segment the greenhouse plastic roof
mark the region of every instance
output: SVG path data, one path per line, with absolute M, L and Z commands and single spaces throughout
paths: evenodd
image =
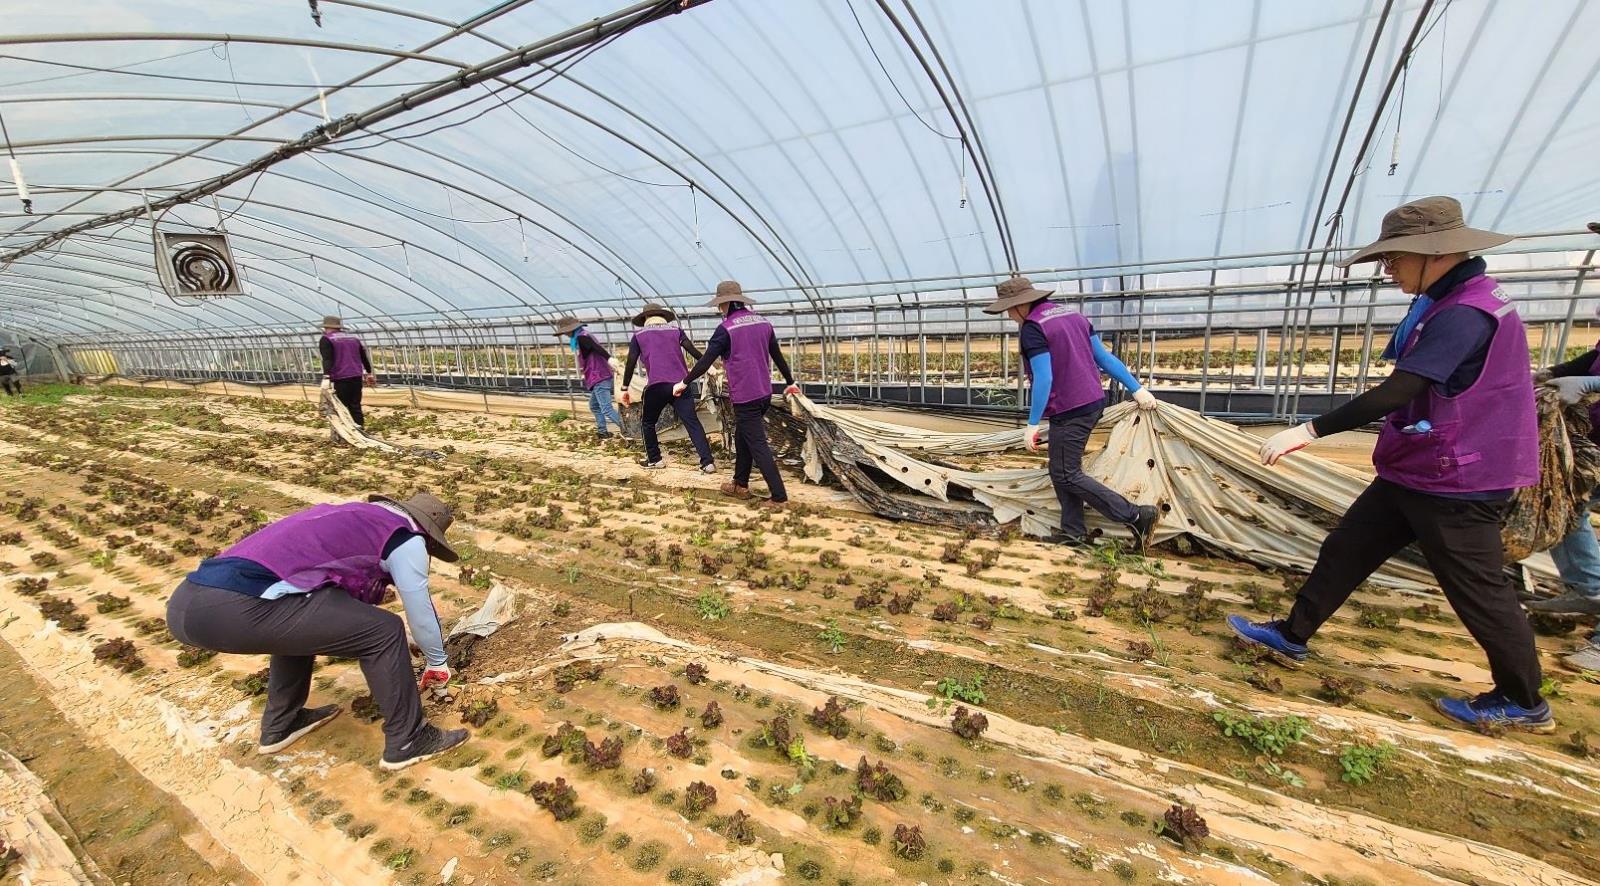
M 535 66 L 455 94 L 228 187 L 220 196 L 166 212 L 163 225 L 226 226 L 246 273 L 249 295 L 202 303 L 168 298 L 155 281 L 148 219 L 99 228 L 19 259 L 0 273 L 0 325 L 53 339 L 172 329 L 312 326 L 323 313 L 395 321 L 622 312 L 648 298 L 693 306 L 724 277 L 782 299 L 990 284 L 1004 273 L 1109 266 L 1135 274 L 1161 261 L 1303 249 L 1318 233 L 1317 206 L 1331 169 L 1333 207 L 1371 120 L 1379 125 L 1344 212 L 1343 243 L 1371 238 L 1385 209 L 1418 195 L 1455 194 L 1475 226 L 1522 233 L 1580 229 L 1600 200 L 1594 146 L 1600 137 L 1599 53 L 1600 3 L 1566 0 L 1529 4 L 1466 0 L 1434 3 L 1395 98 L 1373 113 L 1424 3 L 1374 0 L 714 0 L 628 31 L 592 52 L 563 57 L 560 77 Z M 0 184 L 0 256 L 62 227 L 159 198 L 273 151 L 331 118 L 362 111 L 414 88 L 623 7 L 623 0 L 374 3 L 320 0 L 320 28 L 305 4 L 184 0 L 11 0 L 0 45 L 0 113 L 37 210 L 23 216 L 13 183 Z M 1380 21 L 1384 27 L 1352 113 L 1352 98 Z M 1332 159 L 1347 113 L 1352 121 L 1340 161 Z

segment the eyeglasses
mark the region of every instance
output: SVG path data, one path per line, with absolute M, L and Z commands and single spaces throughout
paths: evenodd
M 1391 272 L 1394 270 L 1400 256 L 1400 253 L 1383 253 L 1377 258 L 1383 270 Z

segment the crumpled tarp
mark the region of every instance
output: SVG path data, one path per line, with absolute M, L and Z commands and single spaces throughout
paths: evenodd
M 1309 573 L 1328 530 L 1371 480 L 1364 474 L 1301 451 L 1268 468 L 1259 462 L 1260 440 L 1231 425 L 1165 402 L 1145 413 L 1124 402 L 1106 409 L 1099 428 L 1109 433 L 1105 447 L 1085 460 L 1085 472 L 1139 504 L 1156 505 L 1162 513 L 1154 538 L 1159 543 L 1183 535 L 1211 550 L 1263 566 Z M 829 472 L 876 513 L 890 517 L 965 526 L 1017 522 L 1024 533 L 1045 538 L 1058 526 L 1060 510 L 1045 468 L 974 471 L 930 460 L 934 455 L 971 455 L 1021 447 L 1022 430 L 977 435 L 931 432 L 864 418 L 796 396 L 790 399 L 792 413 L 806 426 L 807 475 L 816 482 Z M 1374 583 L 1403 590 L 1431 589 L 1436 583 L 1414 546 L 1392 559 L 1371 578 Z M 1127 537 L 1126 530 L 1089 512 L 1089 527 L 1111 537 Z M 1526 563 L 1538 575 L 1554 575 L 1548 558 L 1540 554 Z M 925 505 L 910 491 L 935 500 Z
M 1587 438 L 1592 426 L 1588 412 L 1591 397 L 1578 404 L 1564 405 L 1557 390 L 1541 385 L 1537 389 L 1541 476 L 1539 484 L 1519 490 L 1513 498 L 1502 532 L 1502 541 L 1509 558 L 1520 559 L 1535 551 L 1548 550 L 1588 518 L 1586 504 L 1600 477 L 1600 448 Z

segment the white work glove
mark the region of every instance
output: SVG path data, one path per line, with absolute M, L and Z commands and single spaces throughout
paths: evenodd
M 1158 408 L 1159 402 L 1156 397 L 1145 388 L 1141 388 L 1133 393 L 1132 397 L 1135 403 L 1140 410 L 1152 410 Z
M 1262 463 L 1269 466 L 1275 465 L 1283 456 L 1304 448 L 1318 438 L 1311 422 L 1307 422 L 1276 433 L 1262 443 L 1259 453 Z
M 621 402 L 625 407 L 631 405 L 632 399 L 631 391 L 625 387 L 621 395 Z
M 429 666 L 425 668 L 419 680 L 419 691 L 425 691 L 431 687 L 445 688 L 452 678 L 452 673 L 447 665 Z
M 325 377 L 320 383 L 319 388 L 323 391 L 331 391 L 332 387 L 331 379 Z
M 672 395 L 674 398 L 681 397 L 687 389 L 688 385 L 684 382 L 678 382 L 673 385 L 672 391 Z
M 1560 400 L 1565 404 L 1571 405 L 1576 404 L 1587 395 L 1600 390 L 1600 377 L 1590 376 L 1570 376 L 1546 380 L 1543 384 L 1556 390 L 1559 394 Z
M 1038 451 L 1038 437 L 1041 432 L 1041 425 L 1035 424 L 1031 424 L 1024 427 L 1023 439 L 1024 444 L 1030 453 Z

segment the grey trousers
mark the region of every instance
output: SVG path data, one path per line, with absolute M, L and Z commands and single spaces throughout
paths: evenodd
M 282 736 L 307 701 L 315 655 L 357 658 L 370 691 L 383 717 L 386 749 L 396 750 L 410 743 L 424 725 L 419 694 L 412 669 L 401 617 L 357 600 L 341 589 L 331 588 L 269 600 L 183 581 L 168 601 L 167 620 L 170 633 L 181 642 L 219 652 L 238 654 L 266 654 L 271 655 L 266 707 L 262 720 L 262 736 Z
M 1102 413 L 1103 409 L 1096 409 L 1088 413 L 1069 418 L 1050 418 L 1048 443 L 1049 473 L 1061 510 L 1060 527 L 1064 535 L 1083 538 L 1087 532 L 1083 509 L 1086 504 L 1111 520 L 1126 524 L 1136 519 L 1138 512 L 1127 499 L 1087 475 L 1082 469 L 1082 459 L 1088 440 Z

